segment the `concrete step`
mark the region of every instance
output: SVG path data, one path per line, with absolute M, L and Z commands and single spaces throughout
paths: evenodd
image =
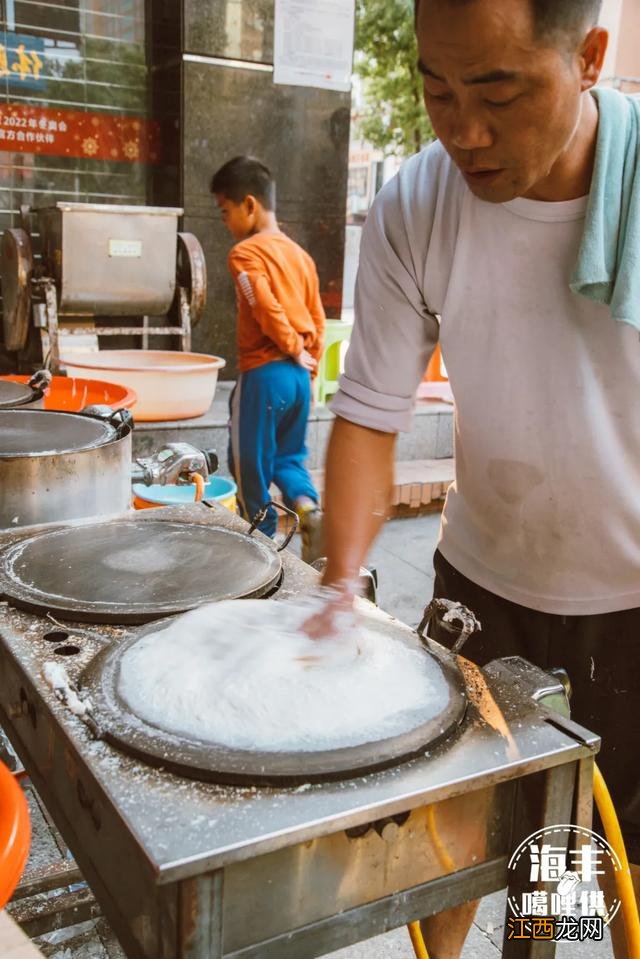
M 216 449 L 221 461 L 221 472 L 226 472 L 226 454 L 228 442 L 229 399 L 233 383 L 228 381 L 219 384 L 211 408 L 204 416 L 189 420 L 136 424 L 133 440 L 134 456 L 146 456 L 166 442 L 188 442 L 200 448 Z M 424 400 L 419 400 L 416 405 L 411 432 L 399 435 L 396 454 L 399 461 L 419 461 L 452 457 L 453 453 L 453 407 L 446 403 Z M 314 409 L 309 419 L 307 442 L 309 450 L 309 468 L 314 470 L 322 468 L 332 423 L 334 418 L 328 406 Z

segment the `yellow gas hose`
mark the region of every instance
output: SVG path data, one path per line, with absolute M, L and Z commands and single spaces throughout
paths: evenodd
M 598 767 L 594 763 L 594 779 L 593 786 L 594 798 L 604 829 L 605 837 L 619 858 L 622 868 L 615 873 L 616 888 L 622 904 L 622 915 L 629 959 L 640 959 L 640 920 L 625 847 L 617 816 L 606 784 Z M 416 959 L 429 959 L 419 921 L 407 924 Z M 448 858 L 448 872 L 452 864 L 449 856 L 437 833 L 435 822 L 435 812 L 432 805 L 427 811 L 428 827 L 440 859 Z
M 629 959 L 640 959 L 640 920 L 625 847 L 618 819 L 606 784 L 598 767 L 594 763 L 594 799 L 604 828 L 605 836 L 619 858 L 622 868 L 615 872 L 616 887 L 622 904 L 622 915 Z
M 423 938 L 419 921 L 414 921 L 407 926 L 413 947 L 416 959 L 430 959 Z
M 427 827 L 437 855 L 441 865 L 446 873 L 451 873 L 456 871 L 456 864 L 441 839 L 437 829 L 436 816 L 436 809 L 435 805 L 429 805 L 426 810 Z
M 449 853 L 441 839 L 437 829 L 436 816 L 436 808 L 433 804 L 426 808 L 426 818 L 427 828 L 437 856 L 445 872 L 450 873 L 455 872 L 456 868 L 455 863 Z M 430 959 L 424 940 L 419 921 L 414 921 L 407 926 L 413 947 L 416 959 Z

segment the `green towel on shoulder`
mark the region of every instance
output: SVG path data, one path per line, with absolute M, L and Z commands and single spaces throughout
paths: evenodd
M 600 112 L 595 161 L 584 230 L 577 263 L 570 284 L 572 291 L 609 306 L 614 319 L 627 323 L 640 330 L 640 98 L 627 96 L 607 87 L 593 90 Z

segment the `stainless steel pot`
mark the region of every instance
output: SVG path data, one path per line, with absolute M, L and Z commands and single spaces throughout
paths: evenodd
M 108 420 L 92 416 L 26 408 L 0 411 L 0 528 L 9 528 L 95 517 L 112 517 L 126 513 L 131 507 L 131 462 L 132 452 L 130 420 L 122 419 L 117 412 Z

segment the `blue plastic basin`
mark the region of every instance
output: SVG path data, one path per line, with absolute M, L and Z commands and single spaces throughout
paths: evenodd
M 148 503 L 159 505 L 180 505 L 195 502 L 196 489 L 195 484 L 181 485 L 156 485 L 146 486 L 142 484 L 133 484 L 133 492 L 136 497 Z M 237 487 L 234 481 L 224 477 L 214 476 L 209 479 L 205 485 L 205 499 L 217 501 L 231 500 L 237 492 Z

